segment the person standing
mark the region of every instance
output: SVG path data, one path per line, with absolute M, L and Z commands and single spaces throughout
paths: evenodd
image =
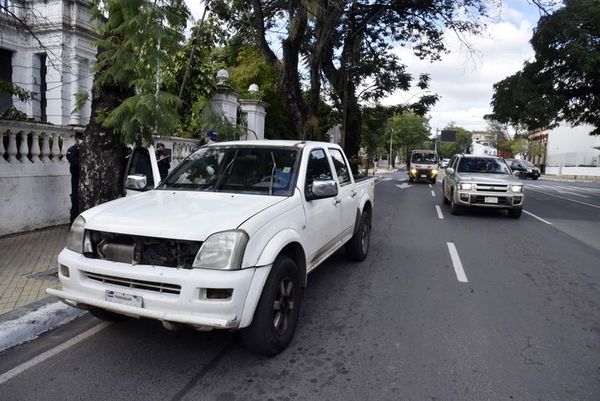
M 70 196 L 71 200 L 70 219 L 71 224 L 79 214 L 79 192 L 80 170 L 80 162 L 79 145 L 82 138 L 82 132 L 75 132 L 75 144 L 68 148 L 66 154 L 67 161 L 69 162 L 69 168 L 71 176 L 71 192 Z
M 159 172 L 161 181 L 167 176 L 170 168 L 170 159 L 169 161 L 170 156 L 167 155 L 165 147 L 163 143 L 157 143 L 156 148 L 156 155 Z

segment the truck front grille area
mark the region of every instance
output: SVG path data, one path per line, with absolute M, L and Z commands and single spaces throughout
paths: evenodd
M 173 284 L 154 282 L 139 280 L 118 277 L 82 271 L 81 273 L 89 279 L 106 284 L 110 284 L 125 288 L 146 290 L 161 293 L 175 294 L 178 295 L 181 291 L 181 286 Z
M 89 230 L 89 237 L 92 251 L 84 254 L 88 258 L 98 259 L 131 264 L 137 264 L 190 269 L 202 242 L 189 241 L 119 234 Z
M 493 192 L 504 193 L 508 192 L 508 185 L 496 184 L 475 184 L 475 187 L 476 191 L 481 192 Z

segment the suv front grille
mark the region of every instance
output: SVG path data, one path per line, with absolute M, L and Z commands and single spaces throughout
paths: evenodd
M 481 192 L 501 192 L 503 193 L 508 192 L 508 185 L 496 184 L 475 184 L 476 191 Z
M 157 292 L 159 293 L 180 294 L 182 286 L 173 284 L 146 281 L 112 276 L 82 271 L 83 274 L 89 279 L 100 282 L 133 289 L 138 289 Z

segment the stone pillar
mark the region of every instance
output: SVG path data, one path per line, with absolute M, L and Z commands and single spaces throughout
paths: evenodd
M 266 109 L 269 104 L 258 100 L 248 100 L 244 99 L 239 101 L 240 108 L 247 121 L 247 133 L 240 138 L 240 140 L 264 140 Z
M 227 70 L 220 70 L 217 74 L 217 89 L 210 101 L 212 110 L 216 113 L 222 115 L 229 123 L 234 125 L 237 124 L 237 115 L 238 99 L 239 95 L 233 91 L 226 81 L 229 77 Z
M 71 75 L 70 84 L 70 100 L 68 103 L 70 106 L 71 112 L 69 122 L 71 124 L 80 124 L 81 110 L 75 110 L 77 101 L 77 95 L 80 90 L 80 59 L 73 55 L 71 62 L 70 77 Z

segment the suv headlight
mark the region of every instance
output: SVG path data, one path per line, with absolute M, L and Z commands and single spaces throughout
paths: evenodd
M 472 184 L 470 183 L 460 183 L 459 185 L 459 189 L 462 190 L 471 190 L 472 188 Z
M 523 186 L 521 185 L 513 185 L 511 188 L 512 192 L 514 192 L 518 193 L 522 192 L 522 190 Z
M 79 253 L 83 253 L 83 246 L 85 227 L 86 220 L 80 215 L 73 222 L 70 228 L 67 241 L 66 248 L 72 251 Z
M 240 269 L 247 242 L 249 238 L 247 233 L 241 230 L 233 230 L 216 233 L 212 235 L 203 243 L 194 260 L 193 267 L 200 268 L 228 270 Z

